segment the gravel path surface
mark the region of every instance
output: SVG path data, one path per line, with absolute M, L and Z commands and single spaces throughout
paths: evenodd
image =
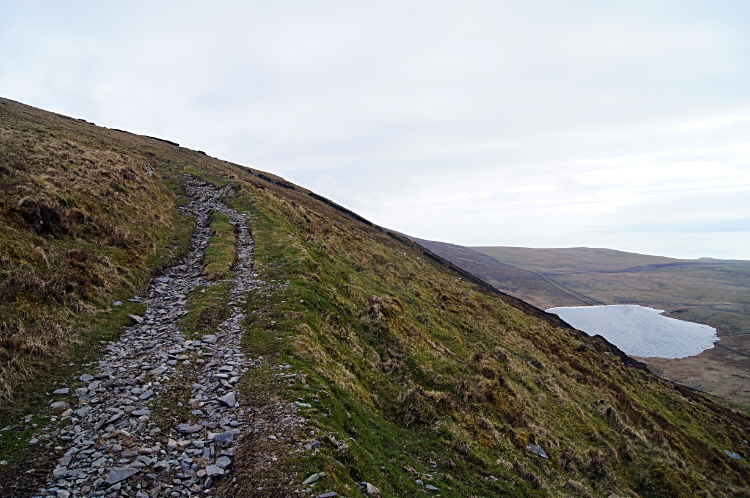
M 85 386 L 74 391 L 79 406 L 69 407 L 61 400 L 56 407 L 68 424 L 51 436 L 67 449 L 46 485 L 37 495 L 66 498 L 72 496 L 134 496 L 140 498 L 160 496 L 205 496 L 211 494 L 214 483 L 230 474 L 238 440 L 253 428 L 236 386 L 241 374 L 255 363 L 241 352 L 244 295 L 262 284 L 253 272 L 253 244 L 246 216 L 228 208 L 221 199 L 232 194 L 231 186 L 219 189 L 189 177 L 184 182 L 191 203 L 182 209 L 192 212 L 197 219 L 189 254 L 179 265 L 169 268 L 162 277 L 153 279 L 146 296 L 136 298 L 149 306 L 143 317 L 132 316 L 134 325 L 127 328 L 118 341 L 110 343 L 94 375 L 84 374 L 79 379 Z M 225 213 L 237 230 L 237 257 L 232 273 L 234 284 L 229 304 L 230 316 L 217 327 L 217 331 L 198 340 L 186 340 L 178 328 L 179 319 L 187 313 L 187 295 L 197 286 L 214 285 L 202 278 L 203 256 L 211 235 L 210 210 Z M 186 418 L 163 432 L 152 419 L 170 388 L 187 389 L 190 383 L 189 406 L 183 407 Z M 71 394 L 62 389 L 56 395 Z

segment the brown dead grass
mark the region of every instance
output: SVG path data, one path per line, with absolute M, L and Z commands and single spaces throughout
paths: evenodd
M 105 310 L 115 297 L 133 293 L 158 263 L 157 251 L 165 249 L 174 228 L 174 194 L 166 188 L 158 171 L 159 161 L 152 155 L 134 150 L 123 143 L 104 145 L 86 132 L 91 126 L 59 117 L 50 121 L 70 125 L 53 129 L 40 113 L 3 99 L 0 115 L 0 308 L 0 398 L 11 399 L 23 379 L 37 371 L 39 364 L 58 357 L 79 339 L 75 325 L 79 317 Z

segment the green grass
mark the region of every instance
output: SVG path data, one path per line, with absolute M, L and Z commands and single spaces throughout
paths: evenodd
M 205 263 L 204 274 L 208 280 L 214 280 L 223 278 L 228 274 L 236 257 L 236 245 L 234 227 L 230 224 L 227 216 L 219 212 L 213 212 L 211 219 L 211 237 L 205 251 Z
M 228 305 L 230 289 L 234 287 L 231 282 L 227 281 L 213 285 L 196 287 L 187 297 L 188 301 L 187 308 L 188 313 L 180 320 L 180 329 L 185 336 L 190 339 L 199 339 L 201 335 L 213 333 L 219 323 L 229 317 L 229 309 Z

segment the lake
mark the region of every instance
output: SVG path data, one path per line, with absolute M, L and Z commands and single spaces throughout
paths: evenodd
M 707 349 L 712 348 L 719 339 L 714 328 L 708 326 L 662 316 L 663 311 L 636 305 L 611 305 L 609 306 L 562 307 L 548 309 L 547 312 L 555 314 L 574 327 L 592 336 L 597 334 L 601 335 L 628 355 L 643 357 L 680 358 L 696 355 Z

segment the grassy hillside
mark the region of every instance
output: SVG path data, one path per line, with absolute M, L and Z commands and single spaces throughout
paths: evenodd
M 180 174 L 193 174 L 218 185 L 232 183 L 236 195 L 230 205 L 251 215 L 257 271 L 265 289 L 247 295 L 246 353 L 269 361 L 247 373 L 240 383 L 256 418 L 263 416 L 263 405 L 296 401 L 307 425 L 292 433 L 250 438 L 237 456 L 233 472 L 237 480 L 220 484 L 224 496 L 318 495 L 328 490 L 355 497 L 363 480 L 379 488 L 381 496 L 437 495 L 442 496 L 750 496 L 750 420 L 742 409 L 662 380 L 626 365 L 612 346 L 568 328 L 558 320 L 518 300 L 487 288 L 415 243 L 371 224 L 345 209 L 270 174 L 245 169 L 161 141 L 100 128 L 7 101 L 0 101 L 2 149 L 2 222 L 15 232 L 3 231 L 3 321 L 21 324 L 30 341 L 42 333 L 31 319 L 93 323 L 115 297 L 127 298 L 171 254 L 178 254 L 189 223 L 177 214 Z M 54 300 L 41 291 L 15 291 L 14 277 L 24 271 L 45 282 L 68 278 L 79 249 L 85 249 L 95 275 L 90 292 L 68 291 L 76 299 Z M 36 212 L 20 200 L 26 195 L 38 205 L 54 206 L 60 219 L 77 219 L 72 211 L 85 209 L 94 224 L 108 222 L 120 236 L 89 235 L 82 229 L 36 229 Z M 2 372 L 8 386 L 25 385 L 40 371 L 33 352 L 8 349 L 5 342 L 0 346 L 26 368 Z M 72 187 L 65 190 L 75 203 L 61 202 L 55 195 L 85 171 L 98 171 L 94 202 Z M 48 346 L 48 352 L 74 350 L 70 343 L 91 341 L 96 327 L 72 328 Z M 72 159 L 51 160 L 55 141 L 71 143 Z M 135 180 L 124 179 L 114 155 L 127 156 Z M 300 482 L 317 471 L 328 474 L 309 491 Z M 216 233 L 228 239 L 222 219 L 214 218 Z M 91 149 L 93 163 L 73 165 Z M 219 257 L 216 275 L 227 271 L 226 257 Z M 116 196 L 115 183 L 134 195 Z M 741 460 L 729 458 L 724 449 L 739 453 Z M 532 453 L 537 444 L 549 458 Z
M 491 256 L 497 265 L 512 266 L 516 271 L 532 273 L 571 296 L 576 296 L 588 304 L 638 304 L 664 310 L 666 316 L 714 326 L 722 339 L 713 348 L 693 357 L 675 360 L 657 359 L 644 359 L 653 370 L 668 378 L 739 403 L 750 405 L 750 278 L 750 262 L 739 260 L 682 260 L 602 249 L 577 248 L 561 249 L 538 249 L 507 247 L 478 247 L 470 254 L 479 253 L 478 257 L 467 257 L 475 263 Z M 529 278 L 519 278 L 513 281 L 519 287 L 518 291 L 498 281 L 499 288 L 515 295 L 532 294 L 534 302 L 544 308 L 584 304 L 571 304 L 570 299 L 527 284 Z M 452 258 L 451 253 L 441 246 L 435 251 Z

